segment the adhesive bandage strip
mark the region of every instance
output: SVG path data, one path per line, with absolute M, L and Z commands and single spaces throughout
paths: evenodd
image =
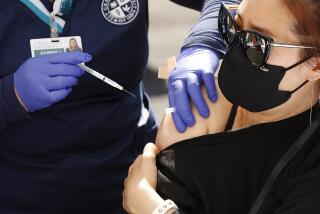
M 176 111 L 176 108 L 165 108 L 165 114 L 170 114 Z
M 169 79 L 169 75 L 171 71 L 175 69 L 177 65 L 176 61 L 176 57 L 174 56 L 167 59 L 167 65 L 166 67 L 164 66 L 159 67 L 158 76 L 159 79 L 167 79 L 165 80 Z

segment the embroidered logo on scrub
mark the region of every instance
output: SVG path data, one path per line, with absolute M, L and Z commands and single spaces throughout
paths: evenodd
M 128 24 L 134 20 L 137 16 L 139 12 L 139 4 L 138 0 L 103 0 L 101 8 L 103 16 L 107 19 L 106 20 L 113 24 L 120 25 L 124 25 Z

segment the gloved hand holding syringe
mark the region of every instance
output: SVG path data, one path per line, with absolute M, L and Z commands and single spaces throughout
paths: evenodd
M 77 65 L 85 71 L 99 79 L 113 87 L 118 89 L 122 91 L 124 91 L 133 96 L 136 98 L 136 96 L 125 89 L 121 85 L 107 77 L 96 71 L 90 68 L 83 64 L 81 64 Z

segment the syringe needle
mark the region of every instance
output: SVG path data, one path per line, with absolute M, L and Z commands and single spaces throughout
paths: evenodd
M 122 90 L 124 91 L 136 98 L 137 98 L 136 95 L 135 95 L 128 91 L 124 89 Z
M 120 85 L 116 82 L 107 77 L 96 71 L 88 67 L 83 64 L 81 64 L 77 65 L 85 71 L 89 73 L 99 79 L 113 87 L 126 92 L 136 98 L 136 96 L 130 92 L 126 90 Z

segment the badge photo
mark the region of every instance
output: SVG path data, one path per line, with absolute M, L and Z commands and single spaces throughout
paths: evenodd
M 139 1 L 137 0 L 104 0 L 102 1 L 101 10 L 103 15 L 106 20 L 111 23 L 117 25 L 125 25 L 130 23 L 135 20 L 139 12 Z

